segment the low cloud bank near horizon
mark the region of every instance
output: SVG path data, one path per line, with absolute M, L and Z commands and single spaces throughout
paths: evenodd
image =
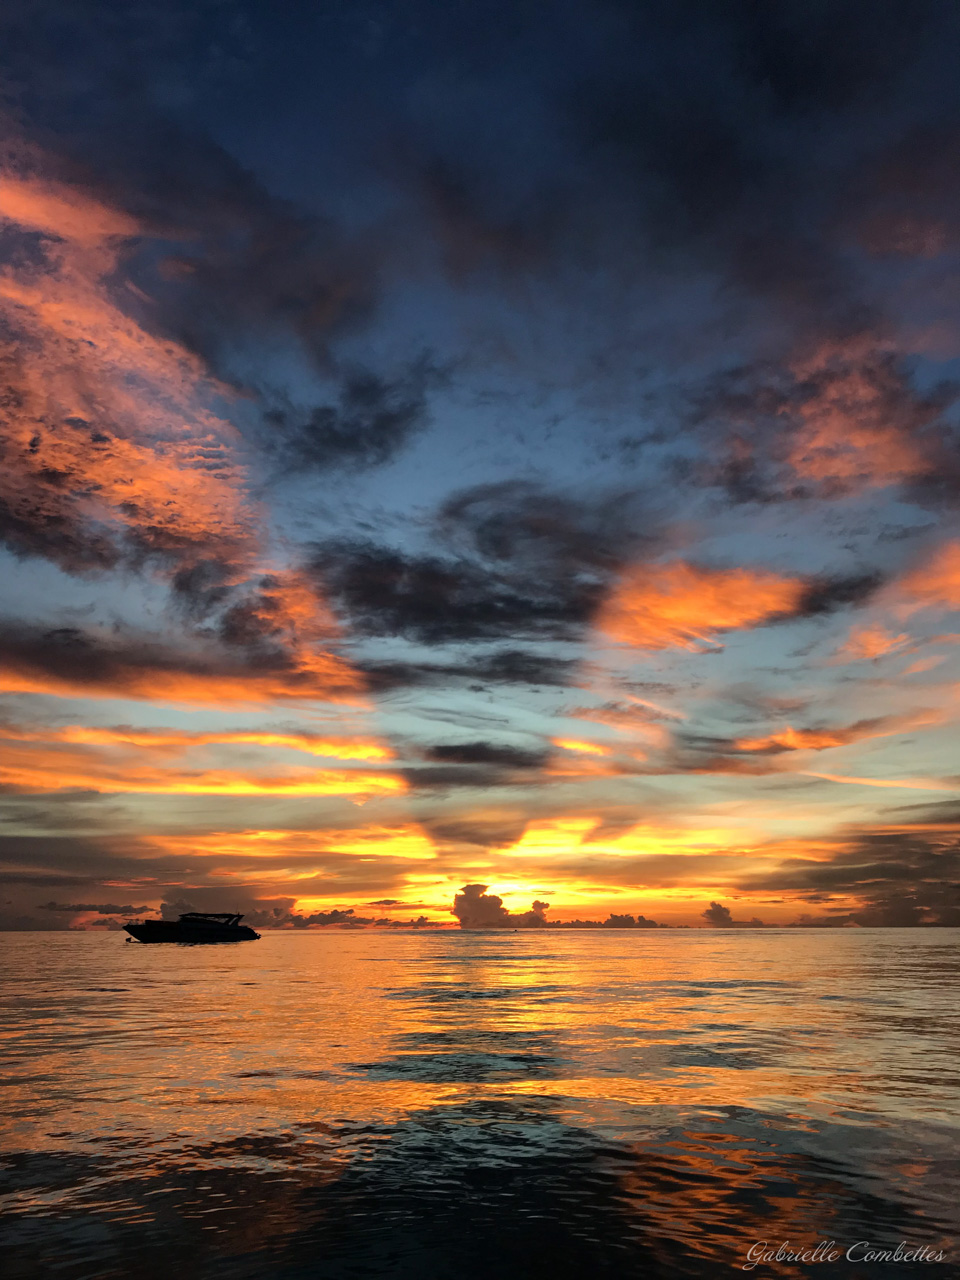
M 767 922 L 755 916 L 749 919 L 735 919 L 729 906 L 714 900 L 691 923 L 667 924 L 639 914 L 610 912 L 605 919 L 547 919 L 548 902 L 535 900 L 527 912 L 509 912 L 499 895 L 488 893 L 486 884 L 464 885 L 449 909 L 460 930 L 537 930 L 560 931 L 597 930 L 721 930 L 960 927 L 960 907 L 933 908 L 909 899 L 892 898 L 853 912 L 835 910 L 832 915 L 802 912 L 789 921 Z M 182 913 L 212 911 L 223 905 L 223 894 L 215 906 L 183 898 L 161 902 L 159 906 L 44 902 L 35 906 L 46 918 L 0 910 L 0 932 L 47 931 L 120 931 L 131 917 L 159 915 L 163 920 L 176 920 Z M 285 931 L 320 931 L 332 929 L 450 930 L 453 921 L 421 915 L 405 917 L 364 914 L 352 906 L 311 912 L 296 912 L 294 898 L 244 900 L 240 905 L 245 923 L 257 929 Z M 404 909 L 410 905 L 398 900 L 384 900 L 366 905 Z

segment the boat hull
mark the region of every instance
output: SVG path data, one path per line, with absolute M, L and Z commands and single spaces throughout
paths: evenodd
M 161 943 L 198 944 L 231 943 L 259 939 L 260 935 L 247 926 L 186 925 L 171 921 L 149 921 L 141 923 L 132 923 L 124 926 L 125 931 L 136 940 L 143 943 Z

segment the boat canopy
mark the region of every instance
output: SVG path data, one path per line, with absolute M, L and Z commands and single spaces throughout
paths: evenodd
M 213 913 L 191 912 L 180 915 L 179 919 L 180 923 L 206 923 L 221 924 L 229 926 L 236 925 L 243 919 L 243 915 L 238 913 Z

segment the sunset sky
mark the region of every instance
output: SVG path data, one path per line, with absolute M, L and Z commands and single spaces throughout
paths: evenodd
M 697 924 L 711 900 L 764 923 L 960 924 L 960 453 L 960 10 L 952 3 L 552 0 L 292 3 L 15 0 L 0 17 L 0 336 L 3 373 L 0 469 L 0 760 L 1 928 L 61 929 L 116 923 L 132 911 L 243 910 L 256 925 L 355 920 L 457 924 L 450 907 L 463 884 L 486 884 L 516 914 L 546 900 L 552 921 L 632 912 L 668 924 Z

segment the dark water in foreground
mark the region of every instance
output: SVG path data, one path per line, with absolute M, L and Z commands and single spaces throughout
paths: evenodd
M 394 935 L 373 933 L 266 934 L 260 943 L 211 948 L 125 945 L 121 934 L 0 934 L 8 1007 L 3 1026 L 6 1117 L 2 1150 L 4 1206 L 0 1264 L 7 1278 L 388 1277 L 446 1280 L 527 1277 L 709 1276 L 738 1273 L 755 1241 L 920 1246 L 945 1250 L 946 1263 L 761 1264 L 753 1275 L 960 1276 L 960 998 L 960 930 Z

